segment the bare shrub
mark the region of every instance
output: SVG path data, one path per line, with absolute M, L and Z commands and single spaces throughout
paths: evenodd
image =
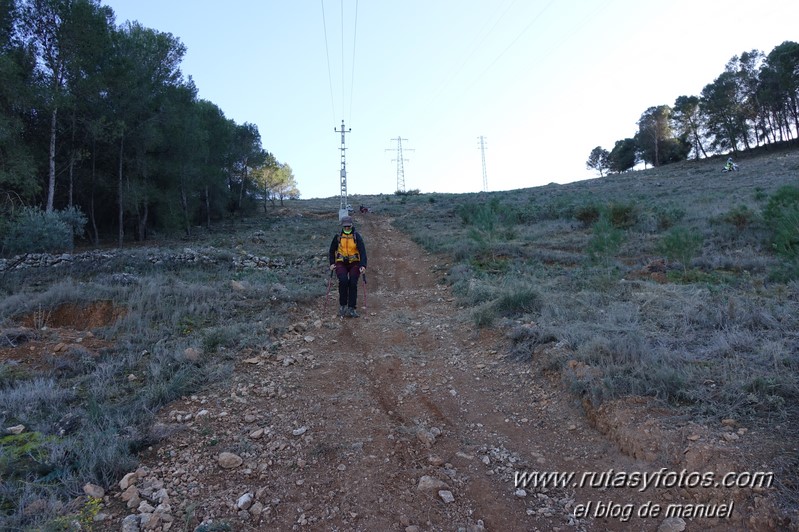
M 490 277 L 471 278 L 466 284 L 467 288 L 460 293 L 465 302 L 476 307 L 472 312 L 473 320 L 478 327 L 486 327 L 492 325 L 497 319 L 519 317 L 523 315 L 538 313 L 543 305 L 540 293 L 529 284 L 516 282 L 507 282 L 503 285 L 496 284 L 496 280 Z
M 685 367 L 678 363 L 672 354 L 656 348 L 638 334 L 608 334 L 591 340 L 578 348 L 578 358 L 590 365 L 601 369 L 603 376 L 601 380 L 592 382 L 590 387 L 586 390 L 596 405 L 608 399 L 631 395 L 652 396 L 667 402 L 680 402 L 685 400 L 685 386 L 691 380 Z
M 497 314 L 504 317 L 513 317 L 525 314 L 532 314 L 540 311 L 542 303 L 540 294 L 532 288 L 528 287 L 522 287 L 517 290 L 513 290 L 505 293 L 495 300 L 494 305 Z
M 528 362 L 532 359 L 533 353 L 539 346 L 557 342 L 558 338 L 550 331 L 526 326 L 516 326 L 509 332 L 508 337 L 511 341 L 511 347 L 509 355 L 511 359 L 522 362 Z M 544 364 L 545 369 L 561 369 L 559 364 L 553 364 L 551 360 Z
M 472 318 L 475 325 L 479 328 L 491 327 L 495 322 L 497 318 L 495 310 L 491 304 L 484 304 L 475 308 L 472 312 Z
M 18 508 L 17 512 L 6 512 L 0 513 L 0 529 L 10 531 L 15 530 L 46 530 L 45 525 L 53 519 L 53 517 L 64 511 L 64 503 L 50 486 L 35 485 L 29 482 L 0 482 L 0 501 L 14 501 Z
M 76 395 L 75 391 L 61 388 L 53 378 L 38 378 L 33 380 L 17 382 L 13 386 L 0 390 L 0 415 L 7 420 L 15 420 L 29 426 L 35 427 L 44 420 L 48 419 L 52 420 L 60 415 L 64 405 L 75 399 Z

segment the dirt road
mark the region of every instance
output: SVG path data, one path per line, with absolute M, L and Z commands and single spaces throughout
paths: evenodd
M 618 434 L 612 441 L 589 423 L 578 400 L 557 377 L 543 376 L 528 364 L 506 359 L 507 340 L 496 331 L 477 331 L 457 305 L 446 284 L 439 284 L 447 268 L 392 227 L 389 219 L 371 213 L 356 220 L 369 250 L 368 291 L 360 288 L 360 319 L 338 319 L 334 294 L 322 316 L 323 301 L 298 311 L 293 328 L 276 351 L 241 353 L 232 379 L 165 408 L 160 427 L 175 432 L 142 457 L 142 468 L 129 481 L 137 487 L 123 498 L 115 491 L 107 529 L 119 530 L 124 516 L 136 515 L 141 528 L 191 530 L 203 523 L 203 530 L 468 530 L 707 530 L 716 523 L 718 530 L 751 529 L 745 508 L 735 507 L 735 519 L 666 519 L 664 513 L 643 519 L 650 506 L 698 502 L 695 491 L 679 489 L 602 488 L 596 475 L 592 485 L 518 489 L 513 478 L 524 471 L 574 472 L 579 480 L 592 472 L 634 473 L 672 467 L 667 456 L 653 452 L 646 460 L 621 453 Z M 642 435 L 655 427 L 641 424 Z M 140 501 L 150 504 L 142 514 Z

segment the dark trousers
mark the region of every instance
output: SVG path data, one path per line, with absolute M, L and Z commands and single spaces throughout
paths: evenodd
M 336 262 L 336 266 L 335 270 L 339 283 L 339 304 L 342 306 L 347 306 L 352 308 L 356 308 L 357 302 L 357 289 L 360 272 L 360 262 L 345 263 L 343 262 Z

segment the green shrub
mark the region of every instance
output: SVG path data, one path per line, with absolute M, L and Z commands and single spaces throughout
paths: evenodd
M 460 205 L 455 209 L 464 224 L 478 226 L 484 230 L 492 230 L 499 221 L 498 213 L 501 207 L 496 199 L 486 203 L 473 203 Z
M 32 470 L 43 467 L 47 460 L 48 454 L 45 444 L 46 439 L 40 432 L 24 432 L 17 435 L 7 435 L 0 438 L 0 471 L 4 478 L 16 479 L 23 478 Z
M 501 207 L 497 199 L 492 199 L 489 203 L 481 204 L 468 204 L 459 206 L 456 211 L 465 225 L 470 226 L 468 237 L 476 244 L 477 253 L 474 259 L 481 264 L 481 269 L 495 270 L 494 262 L 504 262 L 497 255 L 494 248 L 499 236 Z
M 82 236 L 86 222 L 86 217 L 75 207 L 62 211 L 47 212 L 35 208 L 25 207 L 19 210 L 7 228 L 7 232 L 3 240 L 3 251 L 10 254 L 53 252 L 62 251 L 71 251 L 74 246 L 74 236 Z
M 502 206 L 498 206 L 498 214 L 503 224 L 508 227 L 523 224 L 527 224 L 536 223 L 538 215 L 535 208 L 531 206 L 500 205 Z
M 594 225 L 592 238 L 589 243 L 587 249 L 589 256 L 594 260 L 601 260 L 607 268 L 610 264 L 610 259 L 618 253 L 624 240 L 624 236 L 622 231 L 612 224 L 610 220 L 605 216 L 601 216 L 599 220 Z
M 654 212 L 657 223 L 657 227 L 659 231 L 664 231 L 676 225 L 685 215 L 685 211 L 676 207 L 670 207 L 668 208 L 656 208 Z
M 599 220 L 601 212 L 599 207 L 593 204 L 589 204 L 576 208 L 575 217 L 585 228 L 590 227 Z
M 661 239 L 658 250 L 662 253 L 670 260 L 679 262 L 682 266 L 685 274 L 689 265 L 700 249 L 703 242 L 702 236 L 695 232 L 682 227 L 676 227 L 669 231 L 669 233 Z
M 772 230 L 771 245 L 773 250 L 780 256 L 792 262 L 799 260 L 799 188 L 791 186 L 786 186 L 779 189 L 769 200 L 763 212 L 763 216 L 767 226 Z
M 778 255 L 790 260 L 795 261 L 799 258 L 799 205 L 784 208 L 781 216 L 772 227 L 774 232 L 772 244 L 772 247 Z
M 782 216 L 782 212 L 787 208 L 799 205 L 799 187 L 789 185 L 779 188 L 770 198 L 763 212 L 764 220 L 770 225 L 777 221 Z
M 86 216 L 78 207 L 73 206 L 59 211 L 55 211 L 58 217 L 71 229 L 73 237 L 82 238 L 85 234 L 85 228 L 88 221 Z
M 755 223 L 757 217 L 756 213 L 744 205 L 738 205 L 726 213 L 721 217 L 721 221 L 734 227 L 740 231 L 745 229 Z
M 634 204 L 618 203 L 611 203 L 607 208 L 607 216 L 612 226 L 619 229 L 626 229 L 636 225 L 638 218 L 638 213 Z

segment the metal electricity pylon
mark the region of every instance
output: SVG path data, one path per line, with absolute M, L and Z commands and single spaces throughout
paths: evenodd
M 346 149 L 345 144 L 345 134 L 351 132 L 351 129 L 345 129 L 345 123 L 342 118 L 341 130 L 334 128 L 334 132 L 341 132 L 341 148 L 340 187 L 340 199 L 339 220 L 349 215 L 347 188 L 346 159 L 345 154 Z
M 405 192 L 404 162 L 408 162 L 408 159 L 403 158 L 403 150 L 402 143 L 403 139 L 406 143 L 408 139 L 404 139 L 398 136 L 399 137 L 390 140 L 397 142 L 397 147 L 395 148 L 386 149 L 385 151 L 397 151 L 397 158 L 391 160 L 397 162 L 397 192 Z M 405 151 L 413 151 L 415 150 L 405 148 Z
M 488 188 L 487 179 L 486 165 L 485 152 L 486 147 L 485 144 L 485 139 L 482 135 L 479 137 L 482 159 L 482 170 L 483 186 L 482 191 L 486 192 Z

